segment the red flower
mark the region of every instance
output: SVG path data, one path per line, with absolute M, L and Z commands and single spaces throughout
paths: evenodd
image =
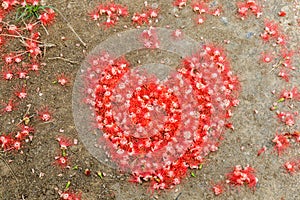
M 155 49 L 159 47 L 159 42 L 157 34 L 155 28 L 151 28 L 153 27 L 149 28 L 148 30 L 144 30 L 141 35 L 141 38 L 143 43 L 146 48 Z
M 263 62 L 267 63 L 272 62 L 273 58 L 273 56 L 269 53 L 263 52 L 261 56 L 262 56 L 261 59 Z
M 277 115 L 278 119 L 282 122 L 289 126 L 293 126 L 295 123 L 295 117 L 297 114 L 298 113 L 282 112 L 278 112 Z
M 66 156 L 59 156 L 55 157 L 55 163 L 60 166 L 60 167 L 64 169 L 65 168 L 68 166 L 68 157 Z
M 194 12 L 197 12 L 199 14 L 208 13 L 209 9 L 209 8 L 208 4 L 203 1 L 194 1 L 191 6 Z
M 9 135 L 1 134 L 0 137 L 0 146 L 4 151 L 8 151 L 12 149 L 13 148 L 14 140 L 11 136 L 9 133 Z
M 196 24 L 203 24 L 205 22 L 206 18 L 202 15 L 197 15 L 197 17 L 195 19 Z
M 183 36 L 183 32 L 179 29 L 177 29 L 172 32 L 172 37 L 175 39 L 181 39 Z
M 112 3 L 109 3 L 105 4 L 100 4 L 96 9 L 89 13 L 90 16 L 92 20 L 97 20 L 101 17 L 100 16 L 106 15 L 106 19 L 104 23 L 102 24 L 105 25 L 106 27 L 110 27 L 113 26 L 118 22 L 120 17 L 125 17 L 128 15 L 128 11 L 127 7 L 123 6 L 119 4 Z
M 69 82 L 68 78 L 62 73 L 63 74 L 58 75 L 57 80 L 58 83 L 63 86 L 67 85 Z
M 66 191 L 60 194 L 60 200 L 81 200 L 81 193 L 76 193 L 69 190 L 67 191 Z
M 215 184 L 212 188 L 213 191 L 216 196 L 217 196 L 221 195 L 224 191 L 224 189 L 223 185 L 219 184 Z
M 177 8 L 181 9 L 186 6 L 187 2 L 187 0 L 174 0 L 173 3 L 173 5 L 179 7 Z
M 48 107 L 43 107 L 38 111 L 37 112 L 38 116 L 42 121 L 47 122 L 51 120 L 52 118 L 52 114 L 50 112 Z
M 59 143 L 61 149 L 68 149 L 66 148 L 73 145 L 73 144 L 72 140 L 68 138 L 63 137 L 65 136 L 60 136 L 58 137 L 57 138 L 57 139 Z
M 278 11 L 278 16 L 282 17 L 286 16 L 286 12 L 282 11 L 280 11 L 279 13 Z
M 4 113 L 13 112 L 11 111 L 15 110 L 16 105 L 14 103 L 15 100 L 11 98 L 12 99 L 9 99 L 8 103 L 2 103 L 2 104 L 4 107 L 0 110 L 0 114 Z
M 19 79 L 24 79 L 28 78 L 28 71 L 23 69 L 21 68 L 23 67 L 18 67 L 17 72 L 16 70 L 16 74 L 17 74 Z
M 295 141 L 299 143 L 300 141 L 300 132 L 298 131 L 294 131 L 291 135 L 295 140 Z
M 26 49 L 30 54 L 32 58 L 36 58 L 36 56 L 41 54 L 42 52 L 38 44 L 38 42 L 36 42 L 36 39 L 31 38 L 33 39 L 27 39 L 26 42 Z
M 21 147 L 21 142 L 18 140 L 14 140 L 13 145 L 12 143 L 13 149 L 14 149 L 18 151 Z
M 27 94 L 25 85 L 22 86 L 17 88 L 15 92 L 15 94 L 19 99 L 23 99 L 27 97 Z
M 282 68 L 278 74 L 278 76 L 287 82 L 289 82 L 290 78 L 290 74 L 287 70 L 283 69 Z
M 292 174 L 299 170 L 300 169 L 299 160 L 298 162 L 296 161 L 288 161 L 284 163 L 284 167 L 288 173 Z
M 154 19 L 158 17 L 159 11 L 158 9 L 149 8 L 145 8 L 147 9 L 144 9 L 142 13 L 137 13 L 139 12 L 134 13 L 132 18 L 132 22 L 135 24 L 141 25 L 145 23 L 146 24 L 148 24 L 150 21 L 150 19 Z
M 19 140 L 20 141 L 25 141 L 23 140 L 27 139 L 27 137 L 34 133 L 34 128 L 31 127 L 26 125 L 20 125 L 20 130 L 16 133 L 15 138 Z
M 49 24 L 53 23 L 54 19 L 56 14 L 54 10 L 50 8 L 49 8 L 47 9 L 46 9 L 44 13 L 41 14 L 38 18 L 43 25 L 51 25 Z
M 233 171 L 227 174 L 227 182 L 231 184 L 236 186 L 240 186 L 246 184 L 250 188 L 254 188 L 256 185 L 258 181 L 257 177 L 255 175 L 255 171 L 253 167 L 248 166 L 244 168 L 243 169 L 240 165 L 236 165 L 238 166 L 235 166 Z
M 283 134 L 276 134 L 275 138 L 271 141 L 274 143 L 274 150 L 276 150 L 278 154 L 278 155 L 282 155 L 280 154 L 287 149 L 290 145 L 290 143 L 287 137 Z
M 33 6 L 39 5 L 39 0 L 25 0 L 27 1 L 22 1 L 21 4 L 23 6 L 25 6 L 29 4 L 30 5 L 35 5 Z
M 10 53 L 6 55 L 5 55 L 2 57 L 6 65 L 9 65 L 13 63 L 14 61 L 14 54 Z
M 267 150 L 266 146 L 263 146 L 262 148 L 258 150 L 257 156 L 259 156 Z
M 41 66 L 41 64 L 37 61 L 34 59 L 30 61 L 30 64 L 28 64 L 28 70 L 38 72 L 40 70 Z
M 3 0 L 2 2 L 2 6 L 4 10 L 10 10 L 14 7 L 12 6 L 15 6 L 20 3 L 18 2 L 20 1 L 14 0 Z
M 244 2 L 237 2 L 238 11 L 237 11 L 240 18 L 243 20 L 247 17 L 249 11 L 252 12 L 258 19 L 262 14 L 262 9 L 260 5 L 254 0 L 247 0 Z
M 279 98 L 280 99 L 282 98 L 287 100 L 289 99 L 293 100 L 292 99 L 299 101 L 300 101 L 300 94 L 297 87 L 294 87 L 290 90 L 285 89 L 281 91 Z
M 237 11 L 241 19 L 245 19 L 245 18 L 247 15 L 249 8 L 248 4 L 244 2 L 237 2 L 238 11 Z
M 8 81 L 13 79 L 14 75 L 12 68 L 10 68 L 7 66 L 3 66 L 2 69 L 2 77 L 3 79 Z

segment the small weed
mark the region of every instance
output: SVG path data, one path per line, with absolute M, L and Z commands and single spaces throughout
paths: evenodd
M 15 20 L 18 22 L 19 21 L 23 20 L 27 20 L 33 17 L 38 18 L 39 18 L 40 14 L 41 11 L 45 11 L 46 8 L 50 8 L 54 9 L 50 6 L 45 6 L 39 5 L 27 4 L 26 2 L 26 5 L 18 8 L 16 12 Z

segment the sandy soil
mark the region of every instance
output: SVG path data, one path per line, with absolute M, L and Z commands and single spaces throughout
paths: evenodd
M 28 99 L 19 106 L 21 109 L 12 114 L 1 116 L 0 131 L 7 132 L 14 127 L 13 118 L 16 122 L 22 117 L 26 110 L 26 104 L 32 104 L 33 109 L 46 105 L 53 111 L 54 119 L 51 123 L 41 123 L 37 121 L 33 121 L 36 131 L 35 137 L 23 150 L 23 154 L 6 152 L 1 152 L 0 169 L 0 199 L 7 200 L 17 199 L 42 200 L 59 199 L 58 190 L 63 190 L 67 182 L 71 181 L 71 189 L 82 192 L 82 199 L 114 199 L 119 200 L 128 199 L 132 200 L 145 199 L 181 200 L 204 199 L 280 199 L 291 200 L 300 199 L 300 174 L 290 175 L 286 173 L 282 166 L 284 162 L 292 158 L 299 157 L 299 144 L 293 144 L 290 149 L 279 158 L 273 150 L 272 140 L 277 131 L 296 130 L 300 125 L 298 120 L 294 126 L 289 128 L 279 123 L 274 112 L 269 109 L 277 99 L 276 95 L 271 94 L 272 89 L 277 91 L 294 86 L 299 86 L 299 53 L 294 60 L 295 69 L 289 83 L 282 80 L 277 76 L 278 71 L 272 71 L 272 66 L 259 62 L 261 51 L 272 48 L 270 44 L 265 44 L 259 37 L 264 28 L 264 19 L 268 18 L 280 22 L 283 30 L 290 37 L 289 48 L 299 52 L 300 27 L 297 23 L 297 12 L 293 10 L 295 6 L 291 0 L 271 0 L 264 3 L 263 17 L 257 19 L 252 15 L 244 21 L 237 18 L 235 1 L 219 1 L 223 7 L 224 13 L 219 17 L 208 16 L 206 22 L 201 25 L 196 25 L 193 20 L 196 16 L 189 7 L 179 10 L 173 7 L 170 0 L 164 1 L 148 1 L 149 5 L 157 3 L 160 9 L 159 19 L 153 26 L 164 27 L 168 26 L 172 29 L 181 29 L 187 35 L 202 44 L 211 42 L 223 46 L 226 50 L 234 72 L 238 75 L 241 82 L 240 105 L 234 109 L 234 115 L 231 121 L 235 127 L 234 131 L 228 130 L 217 152 L 210 154 L 201 170 L 189 170 L 194 173 L 195 177 L 188 175 L 181 184 L 169 191 L 149 192 L 147 183 L 142 185 L 135 185 L 128 182 L 129 175 L 121 173 L 102 164 L 90 154 L 80 140 L 78 145 L 70 147 L 69 155 L 71 160 L 71 166 L 79 166 L 78 170 L 67 169 L 63 170 L 52 165 L 58 148 L 55 138 L 59 133 L 60 128 L 64 130 L 64 135 L 74 138 L 79 138 L 74 123 L 72 113 L 72 88 L 76 74 L 87 54 L 95 47 L 106 39 L 119 32 L 135 28 L 131 23 L 130 18 L 121 19 L 115 27 L 108 29 L 99 28 L 96 23 L 90 20 L 87 14 L 99 2 L 87 0 L 78 1 L 74 0 L 54 0 L 47 2 L 62 11 L 70 23 L 83 40 L 87 43 L 87 47 L 83 46 L 60 16 L 48 30 L 50 35 L 41 39 L 57 46 L 48 49 L 44 58 L 46 65 L 38 76 L 32 76 L 28 82 L 30 90 Z M 223 180 L 232 167 L 239 164 L 244 166 L 248 164 L 257 169 L 258 185 L 255 191 L 250 190 L 246 187 L 232 188 L 220 196 L 216 197 L 211 190 L 212 184 Z M 176 61 L 173 55 L 165 52 L 160 54 L 143 52 L 139 54 L 137 52 L 127 55 L 133 61 L 149 59 L 158 60 L 168 57 L 171 63 Z M 56 76 L 62 72 L 71 77 L 71 84 L 66 87 L 61 87 L 52 83 Z M 122 0 L 117 2 L 128 6 L 130 13 L 142 10 L 143 6 L 143 1 Z M 0 82 L 0 99 L 5 98 L 11 91 L 10 85 L 5 82 Z M 257 158 L 257 152 L 263 145 L 269 149 L 261 156 Z M 281 9 L 287 10 L 287 17 L 279 18 L 277 14 Z M 87 168 L 92 171 L 92 176 L 87 176 L 82 172 Z M 101 179 L 96 174 L 97 170 L 107 174 Z M 299 103 L 294 103 L 294 111 L 299 109 Z M 69 60 L 52 59 L 61 56 Z M 231 42 L 228 44 L 224 43 L 224 39 Z M 44 173 L 43 177 L 39 177 L 40 173 Z M 62 35 L 67 40 L 61 40 Z

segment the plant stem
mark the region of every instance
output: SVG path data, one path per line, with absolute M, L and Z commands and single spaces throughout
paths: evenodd
M 70 29 L 76 36 L 85 48 L 87 45 L 80 37 L 74 29 L 70 24 L 66 18 L 59 10 L 55 8 L 55 12 L 56 10 L 61 16 L 66 23 L 67 25 Z

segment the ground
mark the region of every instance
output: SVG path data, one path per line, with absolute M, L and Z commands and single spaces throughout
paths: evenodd
M 39 107 L 47 105 L 53 113 L 53 121 L 44 124 L 36 119 L 32 122 L 36 128 L 35 138 L 22 149 L 23 153 L 13 152 L 1 152 L 0 171 L 1 178 L 0 199 L 6 200 L 17 199 L 43 200 L 59 199 L 58 191 L 64 189 L 68 181 L 72 182 L 69 188 L 82 193 L 82 199 L 136 199 L 161 199 L 165 200 L 196 199 L 280 199 L 290 200 L 300 199 L 300 174 L 289 175 L 282 166 L 285 161 L 291 158 L 299 157 L 299 144 L 294 144 L 280 158 L 273 150 L 272 140 L 277 132 L 299 129 L 299 121 L 291 128 L 279 124 L 274 111 L 270 111 L 273 102 L 277 100 L 277 96 L 270 92 L 275 89 L 278 94 L 281 89 L 299 85 L 299 54 L 293 59 L 296 70 L 292 72 L 292 77 L 288 83 L 278 77 L 276 72 L 272 71 L 272 65 L 264 64 L 259 61 L 261 52 L 271 47 L 261 40 L 259 36 L 264 30 L 264 19 L 268 18 L 278 21 L 283 30 L 289 37 L 289 48 L 299 52 L 300 27 L 297 21 L 300 7 L 296 7 L 297 1 L 286 0 L 261 2 L 264 6 L 262 18 L 256 19 L 253 14 L 243 21 L 237 17 L 235 1 L 218 2 L 222 4 L 224 13 L 219 17 L 208 16 L 204 24 L 196 25 L 194 21 L 195 15 L 189 7 L 179 10 L 173 7 L 171 1 L 148 1 L 149 5 L 156 3 L 160 9 L 160 15 L 155 26 L 173 29 L 181 29 L 187 35 L 200 43 L 213 43 L 223 46 L 226 51 L 234 73 L 238 75 L 241 84 L 240 103 L 234 110 L 234 114 L 231 120 L 234 126 L 234 130 L 227 130 L 218 151 L 210 154 L 207 158 L 201 170 L 190 170 L 185 179 L 175 189 L 151 193 L 147 184 L 133 184 L 127 181 L 130 176 L 105 166 L 91 155 L 80 140 L 77 145 L 70 147 L 69 155 L 72 167 L 77 165 L 79 170 L 61 169 L 53 164 L 55 157 L 59 151 L 58 144 L 55 138 L 64 130 L 63 134 L 69 137 L 80 139 L 73 121 L 72 108 L 72 87 L 77 73 L 87 54 L 103 41 L 119 32 L 134 28 L 129 17 L 121 20 L 116 26 L 106 29 L 98 26 L 89 18 L 88 13 L 100 2 L 87 0 L 78 1 L 66 0 L 45 1 L 61 11 L 68 21 L 64 21 L 59 15 L 55 23 L 48 28 L 49 36 L 44 35 L 42 40 L 56 45 L 47 49 L 43 59 L 46 65 L 38 75 L 31 76 L 28 82 L 29 94 L 28 98 L 19 105 L 19 110 L 11 114 L 0 116 L 1 121 L 0 128 L 1 132 L 9 132 L 22 117 L 26 111 L 26 105 L 31 104 L 30 113 L 34 113 Z M 249 164 L 255 168 L 258 179 L 258 184 L 254 191 L 244 186 L 240 188 L 234 187 L 219 196 L 215 196 L 211 189 L 212 184 L 225 180 L 225 175 L 237 164 L 245 166 Z M 156 56 L 160 59 L 168 59 L 174 62 L 173 57 L 167 53 L 155 54 L 151 52 L 129 53 L 128 58 L 133 61 L 148 59 L 158 60 Z M 121 0 L 117 2 L 128 6 L 130 13 L 141 11 L 144 6 L 144 1 Z M 66 88 L 53 83 L 57 75 L 63 72 L 71 78 L 70 83 Z M 1 80 L 0 91 L 0 98 L 6 99 L 11 93 L 11 84 Z M 85 48 L 67 25 L 68 22 L 87 45 Z M 264 146 L 268 148 L 267 152 L 257 158 L 257 151 Z M 287 16 L 280 18 L 277 14 L 282 8 L 287 12 Z M 87 177 L 84 173 L 84 169 L 90 169 L 93 173 Z M 106 175 L 102 179 L 95 173 L 99 171 Z M 299 110 L 299 104 L 295 102 L 293 110 Z M 58 59 L 54 57 L 62 57 L 68 60 Z M 228 45 L 224 40 L 230 41 Z M 191 176 L 192 171 L 195 176 Z

